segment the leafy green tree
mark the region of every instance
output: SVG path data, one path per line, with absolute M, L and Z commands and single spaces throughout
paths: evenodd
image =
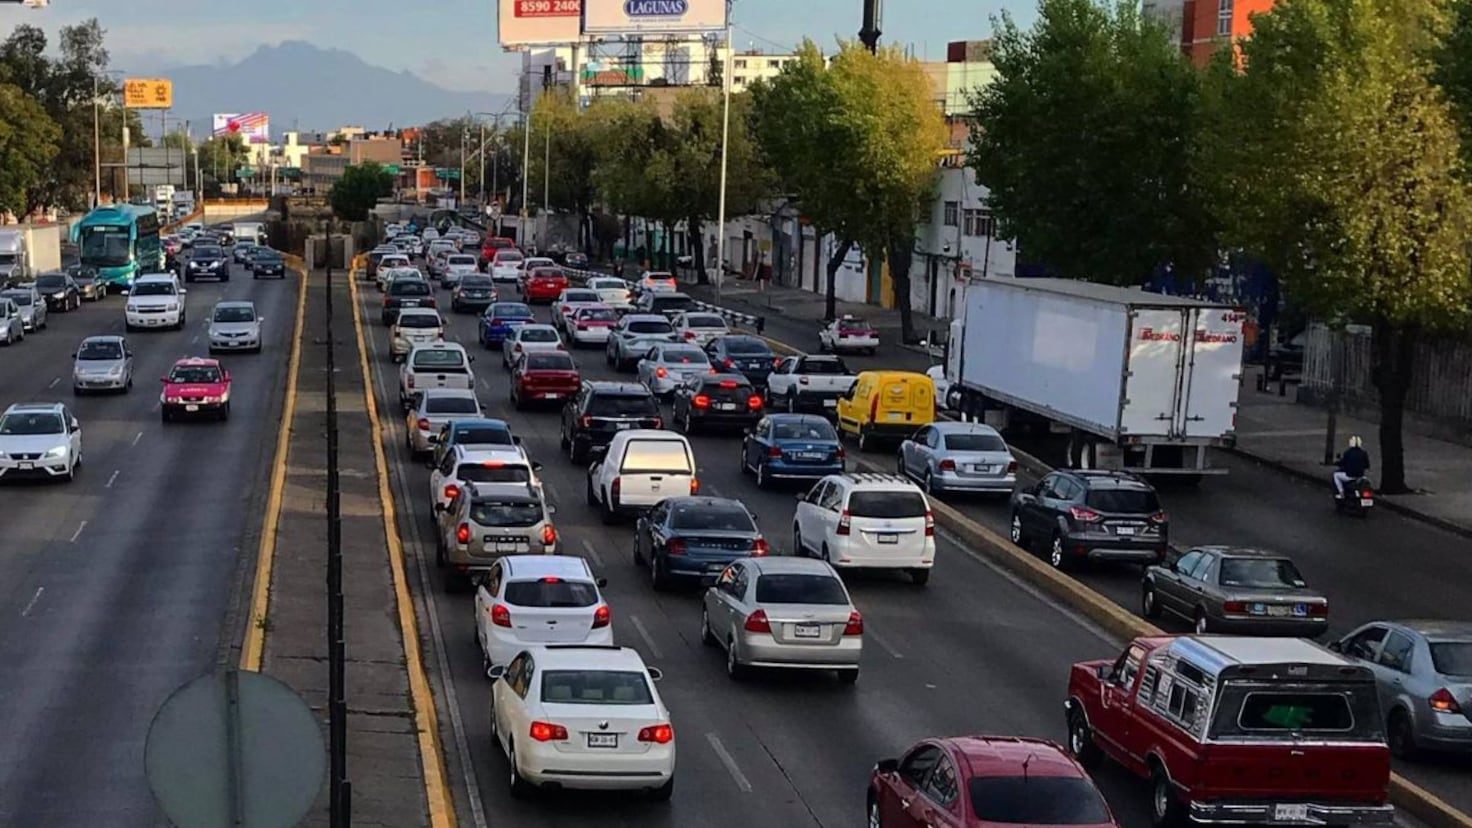
M 968 164 L 987 189 L 999 236 L 1016 239 L 1020 248 L 1069 277 L 1125 285 L 1142 284 L 1157 266 L 1171 264 L 1180 272 L 1198 273 L 1211 265 L 1216 253 L 1215 222 L 1202 191 L 1197 137 L 1201 110 L 1200 78 L 1160 25 L 1143 15 L 1134 1 L 1109 6 L 1095 0 L 1041 0 L 1036 26 L 1024 32 L 1004 14 L 994 40 L 993 61 L 999 73 L 993 83 L 971 94 L 973 125 Z
M 1213 116 L 1208 122 L 1210 162 L 1222 175 L 1218 191 L 1227 242 L 1262 254 L 1282 279 L 1286 294 L 1321 319 L 1341 318 L 1371 324 L 1373 332 L 1372 378 L 1380 396 L 1381 489 L 1390 494 L 1407 492 L 1401 431 L 1417 343 L 1440 331 L 1465 330 L 1472 291 L 1468 244 L 1472 234 L 1472 196 L 1461 169 L 1462 146 L 1452 106 L 1433 81 L 1435 52 L 1448 24 L 1439 0 L 1281 0 L 1271 14 L 1256 16 L 1254 36 L 1240 43 L 1242 72 L 1235 71 L 1231 55 L 1222 56 L 1212 76 Z
M 38 102 L 14 85 L 0 83 L 0 210 L 9 210 L 18 215 L 24 214 L 34 204 L 29 191 L 39 186 L 46 176 L 46 169 L 57 154 L 60 129 Z
M 1448 10 L 1450 17 L 1448 29 L 1434 53 L 1437 66 L 1434 79 L 1444 90 L 1454 109 L 1462 137 L 1464 162 L 1472 165 L 1472 0 L 1451 0 Z
M 595 199 L 594 171 L 598 156 L 598 149 L 593 139 L 592 119 L 580 110 L 567 89 L 551 89 L 538 98 L 531 114 L 529 181 L 529 201 L 549 211 L 555 206 L 579 215 L 581 239 L 586 246 L 592 205 Z
M 198 163 L 200 171 L 217 189 L 223 184 L 234 180 L 236 172 L 239 168 L 245 166 L 250 156 L 248 148 L 243 138 L 238 133 L 208 138 L 198 145 Z
M 334 214 L 344 221 L 364 221 L 379 199 L 392 195 L 396 178 L 381 165 L 375 162 L 347 166 L 343 175 L 332 187 L 329 198 Z

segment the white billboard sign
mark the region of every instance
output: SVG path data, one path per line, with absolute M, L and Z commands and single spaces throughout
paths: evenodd
M 727 28 L 728 0 L 583 0 L 583 33 L 589 35 L 692 34 L 722 32 Z
M 579 41 L 583 0 L 498 0 L 498 41 L 503 48 L 511 49 L 528 46 L 570 44 Z

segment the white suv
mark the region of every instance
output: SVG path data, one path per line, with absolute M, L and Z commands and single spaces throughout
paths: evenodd
M 126 331 L 132 331 L 142 328 L 165 328 L 182 329 L 187 323 L 187 313 L 185 305 L 186 289 L 179 285 L 177 278 L 171 274 L 156 273 L 141 275 L 131 286 L 125 308 Z
M 935 559 L 934 520 L 930 504 L 921 489 L 908 480 L 891 474 L 848 473 L 824 477 L 799 500 L 795 516 L 793 549 L 797 555 L 817 556 L 838 568 L 880 568 L 905 570 L 917 585 L 927 584 Z
M 484 576 L 478 577 L 475 600 L 475 625 L 485 670 L 496 664 L 506 664 L 524 649 L 553 643 L 613 645 L 611 610 L 599 590 L 607 581 L 594 576 L 586 560 L 579 557 L 551 555 L 512 555 L 498 559 Z

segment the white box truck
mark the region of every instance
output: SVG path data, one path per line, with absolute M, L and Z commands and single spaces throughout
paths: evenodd
M 967 287 L 961 316 L 952 322 L 944 365 L 957 407 L 966 419 L 980 419 L 1000 428 L 1041 425 L 1070 436 L 1066 462 L 1070 467 L 1127 470 L 1150 475 L 1180 475 L 1190 480 L 1227 471 L 1209 464 L 1208 449 L 1233 443 L 1243 351 L 1243 312 L 1232 306 L 1079 281 L 1059 279 L 991 278 L 972 281 Z

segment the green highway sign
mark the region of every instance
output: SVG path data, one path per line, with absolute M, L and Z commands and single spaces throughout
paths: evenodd
M 253 177 L 256 173 L 256 169 L 247 166 L 238 168 L 236 172 L 236 178 L 248 178 Z
M 385 171 L 393 175 L 398 175 L 402 172 L 400 166 L 396 164 L 386 164 L 384 167 Z
M 441 180 L 459 180 L 461 176 L 461 171 L 457 168 L 437 168 L 435 172 L 437 178 Z

